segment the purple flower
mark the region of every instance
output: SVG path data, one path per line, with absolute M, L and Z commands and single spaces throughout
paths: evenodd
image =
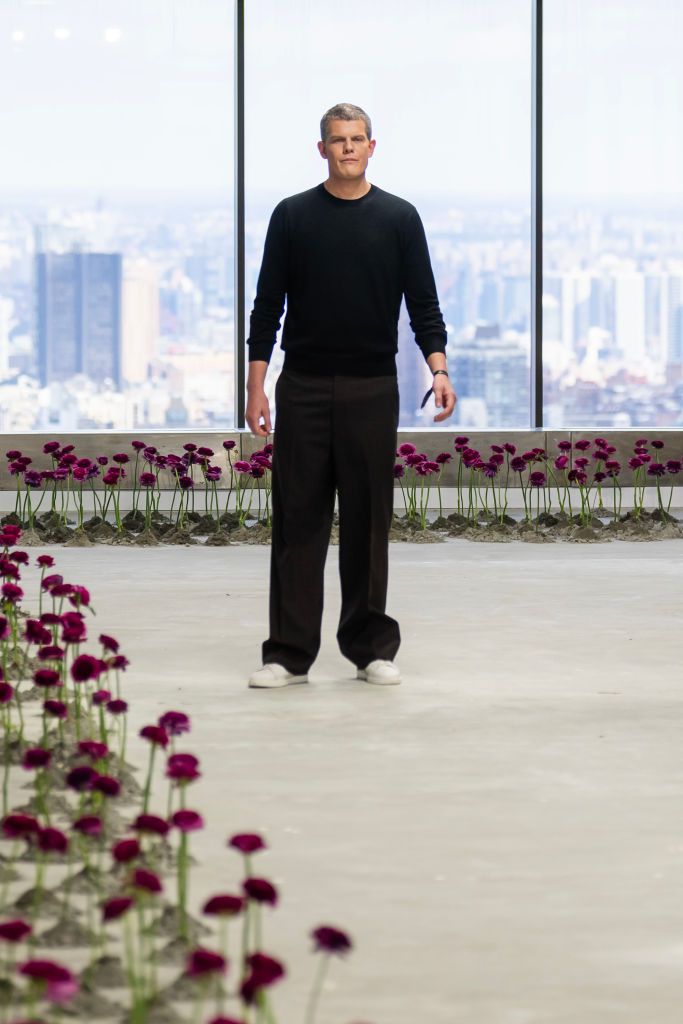
M 229 916 L 233 916 L 238 914 L 243 910 L 245 901 L 242 897 L 236 895 L 224 894 L 220 894 L 210 898 L 204 905 L 203 912 L 208 915 Z
M 114 844 L 111 851 L 114 859 L 117 863 L 127 863 L 137 858 L 141 852 L 141 848 L 137 839 L 123 839 Z
M 18 972 L 32 981 L 39 984 L 44 990 L 44 997 L 50 1002 L 60 1003 L 65 1002 L 72 998 L 78 990 L 78 982 L 74 975 L 66 968 L 53 961 L 43 960 L 29 960 L 17 967 Z
M 193 781 L 199 778 L 201 773 L 198 769 L 198 760 L 194 755 L 178 753 L 170 755 L 167 761 L 165 774 L 167 778 L 183 783 Z
M 168 745 L 169 739 L 168 735 L 165 729 L 158 725 L 147 725 L 142 728 L 139 733 L 140 737 L 148 740 L 154 746 L 160 746 L 164 748 Z
M 186 968 L 186 974 L 193 978 L 203 977 L 209 974 L 219 973 L 224 974 L 227 969 L 227 962 L 221 954 L 214 952 L 202 947 L 198 947 L 189 953 Z
M 99 792 L 106 797 L 115 797 L 119 795 L 121 791 L 121 783 L 115 778 L 108 775 L 99 775 L 90 783 L 90 789 Z
M 33 675 L 33 680 L 36 686 L 43 686 L 48 689 L 51 686 L 61 686 L 61 677 L 55 669 L 36 669 Z
M 27 815 L 16 813 L 7 815 L 2 821 L 1 825 L 3 833 L 7 838 L 14 839 L 24 838 L 28 841 L 39 832 L 40 828 L 38 821 L 34 817 Z
M 65 833 L 55 828 L 48 826 L 39 830 L 37 844 L 40 850 L 47 853 L 66 853 L 69 846 L 69 840 Z
M 38 747 L 36 748 L 28 748 L 24 753 L 22 761 L 22 768 L 29 770 L 42 768 L 48 766 L 52 757 L 50 750 Z
M 77 748 L 79 753 L 87 756 L 94 760 L 100 760 L 108 756 L 109 751 L 107 745 L 102 742 L 94 740 L 83 740 L 78 742 Z
M 532 486 L 536 487 L 540 487 L 544 485 L 546 481 L 546 476 L 544 472 L 540 471 L 535 471 L 530 474 L 529 481 Z
M 99 635 L 98 640 L 105 650 L 115 653 L 119 651 L 119 642 L 114 638 L 109 635 L 103 633 Z
M 46 713 L 58 719 L 62 720 L 68 718 L 68 707 L 64 702 L 53 699 L 49 699 L 43 702 L 43 708 Z
M 170 735 L 175 737 L 190 731 L 190 720 L 188 715 L 182 712 L 172 710 L 162 714 L 158 720 L 158 725 Z
M 183 808 L 175 812 L 172 816 L 171 820 L 173 825 L 181 831 L 185 833 L 202 829 L 205 825 L 202 816 L 195 811 Z
M 4 598 L 11 603 L 18 602 L 24 595 L 24 591 L 17 585 L 10 582 L 5 582 L 0 589 L 3 597 Z
M 66 777 L 66 785 L 77 791 L 82 792 L 89 788 L 92 782 L 97 776 L 98 773 L 89 765 L 78 765 L 69 771 Z
M 87 654 L 80 654 L 75 658 L 71 668 L 71 675 L 74 682 L 77 683 L 85 682 L 98 677 L 102 670 L 102 663 L 100 659 Z
M 133 829 L 139 832 L 154 834 L 161 836 L 166 836 L 171 827 L 166 820 L 156 815 L 148 814 L 139 814 L 132 825 Z
M 101 818 L 95 815 L 84 815 L 78 819 L 73 823 L 72 828 L 84 835 L 92 837 L 97 837 L 102 834 L 103 826 Z
M 266 848 L 266 844 L 260 835 L 251 833 L 239 833 L 234 835 L 228 840 L 227 845 L 246 855 L 253 853 Z
M 121 917 L 133 906 L 135 901 L 132 897 L 121 896 L 111 898 L 105 901 L 102 907 L 102 918 L 104 922 L 115 920 Z
M 32 931 L 32 926 L 22 919 L 13 919 L 0 924 L 0 939 L 12 943 L 17 943 L 23 941 Z
M 64 649 L 58 645 L 51 644 L 38 649 L 37 656 L 40 660 L 47 660 L 52 661 L 59 660 L 63 660 L 65 653 Z M 53 594 L 55 594 L 57 588 L 53 588 Z
M 332 926 L 321 926 L 310 932 L 315 942 L 315 952 L 320 950 L 332 954 L 343 954 L 352 948 L 352 942 L 346 933 Z
M 394 466 L 394 478 L 399 479 L 405 475 L 405 469 L 404 465 L 400 463 L 396 463 Z
M 164 889 L 160 878 L 155 873 L 143 868 L 137 868 L 134 873 L 131 884 L 134 888 L 154 894 L 159 893 Z
M 285 972 L 284 966 L 278 961 L 262 953 L 257 952 L 248 956 L 246 961 L 251 973 L 245 978 L 240 987 L 240 994 L 244 1002 L 251 1006 L 255 1001 L 259 990 L 272 984 L 284 976 Z
M 242 886 L 246 896 L 250 899 L 258 903 L 266 903 L 275 906 L 278 900 L 278 896 L 276 888 L 268 881 L 262 878 L 251 877 L 244 880 Z
M 415 445 L 409 442 L 405 442 L 400 445 L 397 450 L 397 454 L 402 457 L 414 454 L 416 453 L 416 449 Z

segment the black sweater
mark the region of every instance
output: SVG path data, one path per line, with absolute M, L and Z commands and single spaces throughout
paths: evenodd
M 280 345 L 285 354 L 283 368 L 312 373 L 369 376 L 396 373 L 397 327 L 403 294 L 417 344 L 426 358 L 432 352 L 445 352 L 447 333 L 439 306 L 424 228 L 417 210 L 411 203 L 372 184 L 368 193 L 356 199 L 342 199 L 331 194 L 322 184 L 279 201 L 271 214 L 250 322 L 249 360 L 270 360 L 286 300 L 288 306 Z

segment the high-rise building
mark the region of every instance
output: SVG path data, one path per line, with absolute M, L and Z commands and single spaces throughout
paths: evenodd
M 122 299 L 122 376 L 125 382 L 131 384 L 143 383 L 148 379 L 150 366 L 156 354 L 160 328 L 158 271 L 152 262 L 146 259 L 124 261 Z
M 42 387 L 56 380 L 66 380 L 77 374 L 83 374 L 93 382 L 100 383 L 110 379 L 119 391 L 121 387 L 121 310 L 122 258 L 120 253 L 99 253 L 74 251 L 69 253 L 39 252 L 35 254 L 35 298 L 38 374 Z
M 447 349 L 449 372 L 453 379 L 456 392 L 459 398 L 481 400 L 485 406 L 487 422 L 480 426 L 513 427 L 522 425 L 527 414 L 529 395 L 529 382 L 528 343 L 514 332 L 505 332 L 501 337 L 499 324 L 479 324 L 465 333 L 470 335 Z M 459 410 L 457 402 L 454 415 L 457 419 Z
M 645 298 L 644 279 L 642 273 L 635 271 L 621 271 L 615 272 L 615 339 L 626 363 L 639 363 L 645 355 Z
M 664 321 L 666 334 L 665 344 L 667 380 L 671 383 L 675 383 L 683 379 L 683 274 L 671 274 L 667 276 L 666 289 L 666 300 Z

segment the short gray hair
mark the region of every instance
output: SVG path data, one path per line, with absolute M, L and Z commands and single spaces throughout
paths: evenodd
M 330 108 L 323 116 L 320 123 L 321 138 L 324 143 L 327 137 L 329 121 L 333 119 L 348 120 L 361 120 L 365 123 L 366 134 L 369 141 L 372 137 L 372 131 L 370 118 L 364 110 L 358 106 L 348 103 L 340 103 Z

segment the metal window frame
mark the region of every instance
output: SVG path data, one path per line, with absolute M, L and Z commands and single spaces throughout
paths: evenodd
M 234 23 L 235 54 L 234 61 L 234 255 L 234 388 L 234 419 L 235 429 L 245 429 L 245 384 L 246 338 L 245 307 L 246 303 L 245 284 L 245 192 L 244 115 L 244 0 L 235 0 Z
M 542 157 L 543 122 L 543 0 L 532 0 L 532 39 L 531 104 L 532 120 L 531 131 L 531 293 L 530 428 L 542 428 L 544 424 L 543 371 L 543 328 L 542 305 L 543 283 L 543 175 Z
M 532 65 L 531 70 L 531 229 L 530 362 L 530 429 L 543 429 L 543 344 L 542 299 L 543 267 L 542 140 L 543 0 L 531 0 Z M 246 329 L 245 257 L 245 224 L 244 75 L 244 0 L 235 0 L 235 71 L 234 88 L 235 110 L 235 203 L 234 214 L 235 236 L 235 372 L 234 421 L 236 430 L 245 429 Z

